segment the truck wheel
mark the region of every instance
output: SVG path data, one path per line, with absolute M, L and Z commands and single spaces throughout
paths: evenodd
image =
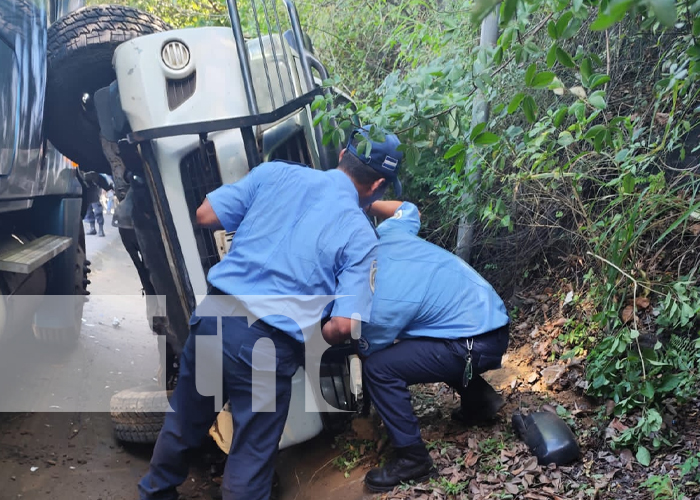
M 168 30 L 169 26 L 157 17 L 130 7 L 117 5 L 97 5 L 80 9 L 65 16 L 54 23 L 48 28 L 47 52 L 48 67 L 44 123 L 47 137 L 61 153 L 88 170 L 111 174 L 110 165 L 103 153 L 98 122 L 93 101 L 94 92 L 110 84 L 116 77 L 112 64 L 113 52 L 121 43 L 140 36 Z
M 89 272 L 89 262 L 86 257 L 84 228 L 81 221 L 80 229 L 80 233 L 77 247 L 74 274 L 74 295 L 76 298 L 73 304 L 75 308 L 74 324 L 73 327 L 62 327 L 58 328 L 33 325 L 34 337 L 40 341 L 63 345 L 70 345 L 75 343 L 79 339 L 82 322 L 82 318 L 84 306 L 88 292 L 87 287 L 88 282 L 87 275 Z
M 117 439 L 124 442 L 150 444 L 155 443 L 164 422 L 165 413 L 169 406 L 169 401 L 172 391 L 165 391 L 156 386 L 144 386 L 122 391 L 112 396 L 110 403 L 111 418 Z

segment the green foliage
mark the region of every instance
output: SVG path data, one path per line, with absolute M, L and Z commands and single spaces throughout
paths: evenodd
M 602 339 L 589 356 L 587 375 L 590 381 L 589 394 L 612 399 L 615 403 L 615 415 L 622 416 L 637 408 L 644 408 L 638 420 L 637 425 L 621 433 L 612 443 L 614 447 L 638 446 L 638 459 L 646 457 L 648 452 L 640 444 L 648 439 L 655 449 L 667 442 L 659 433 L 662 426 L 662 417 L 658 410 L 665 399 L 672 398 L 682 403 L 695 396 L 700 380 L 700 339 L 693 342 L 673 335 L 665 347 L 658 341 L 653 348 L 641 346 L 638 332 L 624 327 L 618 334 Z
M 589 361 L 588 374 L 591 381 L 590 393 L 603 397 L 612 397 L 616 404 L 615 413 L 620 415 L 643 402 L 651 403 L 672 396 L 681 402 L 685 401 L 696 394 L 700 361 L 700 339 L 693 343 L 673 336 L 665 348 L 659 341 L 654 348 L 642 347 L 632 347 L 639 335 L 626 328 L 617 335 L 603 339 L 593 351 Z
M 491 437 L 486 439 L 482 440 L 478 443 L 480 453 L 487 459 L 496 456 L 499 452 L 505 448 L 505 444 L 502 439 L 495 437 Z
M 472 43 L 464 34 L 476 32 L 473 27 L 460 21 L 468 12 L 467 3 L 450 0 L 439 2 L 419 0 L 375 1 L 345 0 L 319 3 L 315 0 L 298 0 L 297 4 L 303 25 L 313 40 L 323 61 L 331 73 L 338 76 L 344 91 L 355 98 L 373 100 L 372 96 L 379 82 L 396 70 L 411 70 L 439 55 L 446 48 Z
M 689 476 L 691 480 L 697 483 L 700 482 L 700 453 L 697 453 L 688 457 L 681 466 L 680 473 L 682 477 Z
M 463 492 L 467 489 L 469 484 L 467 481 L 452 483 L 448 478 L 444 477 L 440 477 L 439 479 L 431 479 L 430 486 L 434 488 L 438 488 L 444 492 L 444 494 L 451 498 Z
M 676 500 L 681 498 L 680 492 L 678 491 L 670 477 L 666 476 L 652 475 L 640 485 L 651 493 L 654 500 Z
M 157 16 L 175 28 L 203 26 L 225 26 L 230 24 L 225 0 L 192 0 L 187 2 L 146 0 L 111 0 L 107 2 L 100 0 L 88 0 L 87 4 L 92 5 L 108 3 L 129 5 Z
M 650 492 L 654 500 L 678 500 L 689 497 L 683 495 L 683 486 L 680 484 L 675 484 L 670 476 L 651 475 L 645 481 L 641 483 L 641 486 Z M 678 467 L 680 479 L 686 478 L 695 483 L 700 482 L 700 452 L 690 456 Z
M 695 284 L 695 280 L 689 277 L 681 277 L 679 280 L 672 284 L 668 292 L 661 302 L 661 311 L 663 312 L 656 320 L 658 325 L 663 328 L 667 328 L 673 330 L 687 328 L 690 323 L 695 320 L 700 310 L 700 291 Z
M 597 339 L 596 334 L 599 329 L 595 323 L 581 321 L 569 320 L 564 326 L 561 333 L 557 337 L 554 342 L 562 345 L 569 350 L 561 357 L 564 359 L 581 356 L 586 353 L 589 348 L 594 345 Z
M 181 28 L 215 26 L 230 26 L 230 19 L 226 0 L 175 0 L 169 1 L 147 0 L 87 0 L 87 5 L 108 3 L 128 5 L 150 13 L 160 18 L 174 28 Z M 262 33 L 277 32 L 276 25 L 278 18 L 282 30 L 290 29 L 290 25 L 284 6 L 279 2 L 267 0 L 263 2 L 259 0 L 254 3 L 250 2 L 237 2 L 242 27 L 245 37 L 255 37 L 258 31 Z
M 360 464 L 365 457 L 367 452 L 372 451 L 376 445 L 375 441 L 368 440 L 346 439 L 336 439 L 336 443 L 342 452 L 333 460 L 333 465 L 339 470 L 345 474 L 345 477 L 349 477 L 349 473 Z

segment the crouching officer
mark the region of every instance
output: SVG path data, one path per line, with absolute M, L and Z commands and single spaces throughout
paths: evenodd
M 236 232 L 231 251 L 207 274 L 211 289 L 205 301 L 217 303 L 225 295 L 236 296 L 239 303 L 246 304 L 246 296 L 342 295 L 334 302 L 331 318 L 323 327 L 323 337 L 331 344 L 349 337 L 355 313 L 365 320 L 370 316 L 372 295 L 370 277 L 377 246 L 376 234 L 361 208 L 382 196 L 389 181 L 399 188 L 397 176 L 401 155 L 396 149 L 399 143 L 395 136 L 388 136 L 384 142 L 372 142 L 370 158 L 358 153 L 355 143 L 362 139 L 369 140 L 367 129 L 353 131 L 350 148 L 342 151 L 337 169 L 322 171 L 278 161 L 268 162 L 254 168 L 241 180 L 213 191 L 196 212 L 197 223 L 203 226 Z M 224 500 L 264 500 L 270 497 L 275 458 L 289 409 L 292 377 L 303 361 L 304 339 L 298 325 L 282 314 L 266 316 L 252 324 L 237 310 L 222 319 L 223 369 L 224 396 L 229 399 L 235 432 L 223 478 L 222 491 Z M 148 473 L 139 484 L 141 500 L 177 500 L 176 487 L 186 479 L 188 472 L 188 452 L 202 444 L 220 408 L 214 407 L 214 397 L 200 396 L 195 382 L 196 362 L 203 353 L 196 351 L 196 336 L 216 335 L 218 318 L 194 314 L 190 321 L 190 334 L 181 356 L 179 379 L 170 402 L 174 411 L 166 414 L 165 422 L 156 444 Z M 259 339 L 274 343 L 275 351 L 271 366 L 260 367 L 254 355 L 254 347 Z M 273 411 L 256 411 L 252 401 L 267 389 L 275 406 Z M 272 373 L 272 384 L 253 389 L 253 379 L 260 368 Z
M 366 474 L 365 483 L 372 492 L 389 491 L 403 481 L 428 479 L 435 473 L 432 461 L 420 434 L 419 424 L 412 408 L 408 386 L 420 383 L 446 382 L 461 394 L 461 410 L 456 416 L 464 418 L 493 416 L 503 404 L 502 398 L 478 375 L 488 370 L 498 368 L 509 341 L 509 319 L 504 304 L 491 286 L 473 269 L 455 255 L 418 237 L 420 215 L 414 204 L 391 201 L 379 201 L 372 204 L 370 214 L 389 218 L 377 227 L 379 238 L 376 284 L 370 324 L 363 326 L 359 345 L 361 354 L 368 356 L 363 363 L 363 380 L 367 391 L 386 427 L 397 457 L 381 468 L 373 469 Z

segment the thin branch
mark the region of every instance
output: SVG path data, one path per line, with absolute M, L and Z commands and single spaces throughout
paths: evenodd
M 637 321 L 637 307 L 636 302 L 637 294 L 637 290 L 639 286 L 647 289 L 653 291 L 652 289 L 641 284 L 629 274 L 624 271 L 619 267 L 610 261 L 589 251 L 586 253 L 600 260 L 614 268 L 624 276 L 633 282 L 634 285 L 633 290 L 633 317 L 634 329 L 637 333 L 637 337 L 634 338 L 636 344 L 642 366 L 643 380 L 646 380 L 646 369 L 639 341 L 639 331 Z
M 610 45 L 609 30 L 605 29 L 606 49 L 606 74 L 610 77 L 611 66 Z M 607 92 L 608 83 L 606 83 L 603 90 Z
M 339 457 L 342 456 L 342 453 L 334 457 L 327 461 L 327 462 L 314 472 L 307 484 L 309 484 L 310 485 L 313 481 L 318 472 L 319 472 L 325 468 L 329 465 L 335 460 Z

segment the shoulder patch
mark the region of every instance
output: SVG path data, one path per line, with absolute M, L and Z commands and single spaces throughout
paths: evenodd
M 403 211 L 404 210 L 400 209 L 395 212 L 395 214 L 390 218 L 395 219 L 401 219 L 403 215 Z
M 370 288 L 373 294 L 375 291 L 375 285 L 377 270 L 377 261 L 376 259 L 372 261 L 372 262 L 370 270 Z
M 370 345 L 366 338 L 362 337 L 358 340 L 358 347 L 360 351 L 364 352 L 368 350 L 369 350 Z

